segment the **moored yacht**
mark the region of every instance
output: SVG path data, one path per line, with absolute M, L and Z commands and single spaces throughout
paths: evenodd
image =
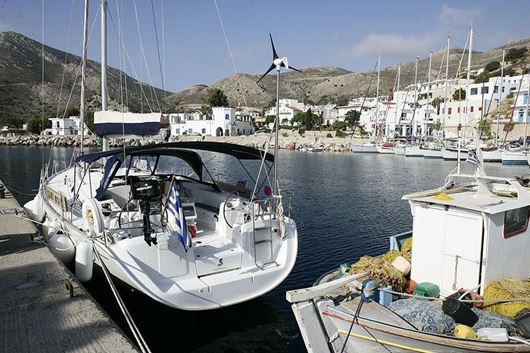
M 261 191 L 265 166 L 274 162 L 274 155 L 252 148 L 218 142 L 178 142 L 92 153 L 79 156 L 71 167 L 50 176 L 43 172 L 38 196 L 26 207 L 35 220 L 44 221 L 46 229 L 45 237 L 51 249 L 66 262 L 75 262 L 76 274 L 83 281 L 89 280 L 92 273 L 92 262 L 105 267 L 115 277 L 154 300 L 171 307 L 186 310 L 207 310 L 229 306 L 260 296 L 276 287 L 287 277 L 294 265 L 297 253 L 297 232 L 295 222 L 284 214 L 279 195 L 271 195 L 269 185 Z M 259 163 L 262 176 L 250 190 L 244 182 L 232 185 L 213 178 L 200 153 L 208 155 L 220 155 L 227 160 L 231 157 L 242 163 Z

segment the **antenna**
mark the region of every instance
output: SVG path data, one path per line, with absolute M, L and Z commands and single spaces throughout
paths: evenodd
M 276 68 L 277 73 L 276 76 L 277 80 L 276 91 L 276 118 L 274 123 L 275 125 L 275 137 L 274 154 L 275 160 L 274 160 L 273 183 L 273 195 L 278 198 L 279 192 L 277 177 L 278 154 L 279 140 L 279 99 L 280 77 L 280 72 L 282 67 L 296 71 L 302 73 L 302 71 L 292 66 L 289 66 L 287 58 L 285 57 L 280 58 L 276 50 L 271 33 L 269 33 L 273 55 L 272 63 L 268 70 L 260 77 L 256 83 L 259 85 L 260 81 L 269 73 Z M 274 202 L 274 208 L 276 211 L 276 202 Z

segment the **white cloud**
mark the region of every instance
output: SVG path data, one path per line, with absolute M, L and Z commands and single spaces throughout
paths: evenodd
M 483 9 L 478 7 L 471 8 L 465 9 L 457 8 L 444 5 L 441 10 L 438 16 L 438 19 L 441 23 L 451 25 L 471 25 L 472 21 L 477 19 L 483 14 Z
M 369 34 L 362 39 L 350 49 L 347 51 L 347 55 L 353 57 L 374 57 L 378 55 L 397 57 L 407 57 L 419 55 L 424 55 L 434 48 L 442 47 L 444 40 L 444 34 L 441 32 L 426 33 L 428 34 L 414 35 L 386 34 Z

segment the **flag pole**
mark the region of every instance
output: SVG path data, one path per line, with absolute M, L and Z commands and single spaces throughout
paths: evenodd
M 166 194 L 166 199 L 164 203 L 163 210 L 161 214 L 161 224 L 162 222 L 165 214 L 167 210 L 167 206 L 169 199 L 169 195 L 171 191 L 172 186 L 176 176 L 172 175 L 171 181 L 169 185 L 169 187 Z

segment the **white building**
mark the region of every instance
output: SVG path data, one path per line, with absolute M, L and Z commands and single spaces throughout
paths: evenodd
M 64 135 L 79 135 L 81 132 L 81 124 L 80 117 L 76 116 L 69 116 L 71 117 L 50 118 L 51 124 L 51 128 L 45 130 L 46 134 L 66 136 Z M 88 133 L 89 131 L 85 123 L 85 133 Z
M 181 113 L 169 115 L 169 120 L 171 132 L 171 136 L 193 135 L 212 136 L 226 136 L 251 135 L 254 131 L 250 114 L 243 114 L 236 117 L 236 109 L 227 107 L 212 107 L 212 119 L 207 119 L 199 113 Z
M 521 87 L 519 94 L 515 93 L 514 98 L 514 102 L 513 106 L 514 110 L 513 116 L 512 118 L 514 123 L 524 123 L 526 117 L 526 123 L 530 122 L 530 114 L 528 111 L 529 96 L 528 93 L 528 82 L 526 85 Z
M 303 103 L 295 99 L 280 99 L 279 104 L 279 114 L 280 118 L 279 120 L 281 125 L 285 125 L 290 124 L 292 125 L 292 121 L 294 117 L 297 113 L 303 112 L 312 107 L 307 106 Z M 276 105 L 266 110 L 265 116 L 276 116 Z
M 447 104 L 447 113 L 444 118 L 445 112 L 442 102 L 441 119 L 445 118 L 445 126 L 450 127 L 456 127 L 460 124 L 463 128 L 470 127 L 474 127 L 483 117 L 488 115 L 499 106 L 501 99 L 504 99 L 511 93 L 516 95 L 521 79 L 523 87 L 528 81 L 527 76 L 523 77 L 521 75 L 513 77 L 504 77 L 502 85 L 500 77 L 491 77 L 488 82 L 469 84 L 467 88 L 465 85 L 453 87 L 452 91 L 449 96 L 449 100 Z M 460 88 L 465 90 L 466 94 L 466 98 L 459 101 L 452 98 L 453 93 Z M 466 104 L 470 112 L 467 113 Z

